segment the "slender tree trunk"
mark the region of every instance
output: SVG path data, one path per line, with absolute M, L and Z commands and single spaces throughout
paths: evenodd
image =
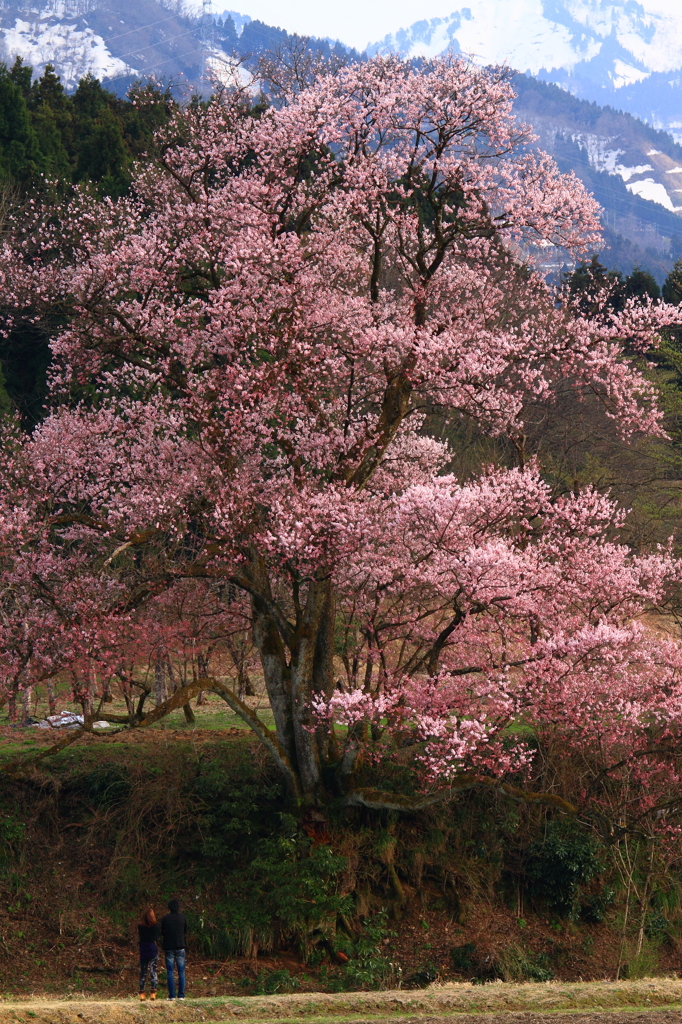
M 157 657 L 154 667 L 155 677 L 155 702 L 156 706 L 163 704 L 167 699 L 168 696 L 166 678 L 166 669 L 163 657 Z
M 56 697 L 53 680 L 48 679 L 46 684 L 47 688 L 49 714 L 53 716 L 56 712 Z
M 628 879 L 626 894 L 626 901 L 621 940 L 619 951 L 618 962 L 615 975 L 615 981 L 619 980 L 621 970 L 623 966 L 624 955 L 627 936 L 627 929 L 629 917 L 631 886 L 631 875 Z
M 209 659 L 208 655 L 204 655 L 202 651 L 197 654 L 197 666 L 199 679 L 206 679 L 209 675 Z M 203 706 L 206 702 L 205 691 L 201 690 L 197 697 L 197 706 Z
M 27 686 L 21 691 L 22 711 L 22 721 L 27 724 L 31 716 L 31 700 L 33 692 L 33 687 Z
M 654 853 L 655 851 L 653 840 L 651 840 L 651 847 L 648 870 L 642 897 L 640 924 L 638 935 L 636 950 L 636 956 L 640 956 L 642 949 L 646 923 L 646 920 L 653 868 Z
M 177 692 L 177 690 L 183 686 L 182 676 L 178 673 L 178 679 L 174 672 L 172 663 L 170 657 L 167 657 L 165 666 L 168 680 L 170 684 L 171 695 Z M 194 724 L 196 719 L 190 703 L 186 702 L 183 706 L 183 712 L 186 722 L 190 724 Z
M 247 670 L 242 666 L 238 671 L 238 693 L 241 700 L 248 696 L 255 696 L 256 692 L 251 683 Z

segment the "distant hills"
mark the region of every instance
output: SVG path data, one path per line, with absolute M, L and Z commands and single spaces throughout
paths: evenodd
M 285 43 L 289 37 L 285 31 L 228 10 L 219 16 L 201 16 L 191 12 L 181 0 L 4 0 L 0 5 L 0 60 L 6 63 L 19 54 L 40 75 L 48 63 L 54 65 L 67 88 L 73 89 L 85 74 L 91 73 L 117 92 L 124 93 L 132 81 L 151 76 L 196 87 L 209 70 L 216 71 L 235 54 L 241 59 L 252 59 Z M 341 44 L 314 39 L 311 44 L 322 53 L 353 52 Z
M 420 22 L 374 45 L 370 51 L 395 50 L 407 56 L 431 55 L 450 49 L 473 52 L 490 63 L 504 60 L 530 74 L 516 75 L 517 115 L 534 126 L 541 147 L 553 154 L 563 170 L 573 169 L 603 206 L 608 263 L 628 273 L 636 263 L 649 268 L 662 281 L 675 257 L 682 256 L 682 146 L 655 125 L 682 126 L 682 72 L 675 72 L 676 61 L 682 67 L 682 15 L 672 14 L 666 0 L 504 0 L 467 0 L 468 5 L 446 18 Z M 0 7 L 0 60 L 10 61 L 19 53 L 38 75 L 51 62 L 69 89 L 89 71 L 121 95 L 133 81 L 152 75 L 164 81 L 206 87 L 206 76 L 234 58 L 253 64 L 260 54 L 286 46 L 291 39 L 285 31 L 231 10 L 205 17 L 190 13 L 180 0 L 5 0 Z M 315 39 L 307 44 L 321 53 L 363 57 L 337 42 Z M 649 122 L 618 110 L 623 98 L 634 108 L 648 96 Z M 656 12 L 656 3 L 669 10 Z
M 192 81 L 201 75 L 204 58 L 204 47 L 196 20 L 186 14 L 182 5 L 174 0 L 5 0 L 0 9 L 0 37 L 6 59 L 19 55 L 40 74 L 48 63 L 53 64 L 67 88 L 75 88 L 79 79 L 89 72 L 112 86 L 122 83 L 121 88 L 134 79 L 154 74 L 164 78 L 182 76 Z
M 654 128 L 631 115 L 574 97 L 559 87 L 525 75 L 517 75 L 513 81 L 517 96 L 515 109 L 519 119 L 531 124 L 538 136 L 538 145 L 553 155 L 562 170 L 575 172 L 602 205 L 605 235 L 610 251 L 604 255 L 608 264 L 629 273 L 634 265 L 646 266 L 662 282 L 673 260 L 682 256 L 682 147 L 669 134 Z
M 682 138 L 682 4 L 677 0 L 464 0 L 453 0 L 453 12 L 447 17 L 421 20 L 371 45 L 369 53 L 391 50 L 406 56 L 435 56 L 449 49 L 461 51 L 486 64 L 506 63 L 518 70 L 562 86 L 576 96 L 623 109 Z

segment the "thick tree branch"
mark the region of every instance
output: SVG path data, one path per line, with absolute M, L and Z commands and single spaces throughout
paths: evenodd
M 219 695 L 238 716 L 250 727 L 266 748 L 287 779 L 297 800 L 302 798 L 300 783 L 296 772 L 284 748 L 280 743 L 275 733 L 266 726 L 258 717 L 254 711 L 231 690 L 223 684 L 214 679 L 208 678 L 199 681 L 201 689 L 209 690 Z
M 570 814 L 577 814 L 579 808 L 555 794 L 523 790 L 494 778 L 462 776 L 451 782 L 449 786 L 429 794 L 414 796 L 390 793 L 375 789 L 367 788 L 357 789 L 348 794 L 343 803 L 347 806 L 363 806 L 373 809 L 415 813 L 428 807 L 454 799 L 459 792 L 480 787 L 498 791 L 513 799 L 529 803 L 538 803 L 556 807 Z

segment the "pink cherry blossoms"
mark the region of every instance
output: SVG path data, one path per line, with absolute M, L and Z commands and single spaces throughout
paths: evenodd
M 682 650 L 651 632 L 643 616 L 663 603 L 681 569 L 668 549 L 637 555 L 616 540 L 621 511 L 592 489 L 554 501 L 536 466 L 486 469 L 477 479 L 457 480 L 450 474 L 451 448 L 430 434 L 429 417 L 470 418 L 490 434 L 518 435 L 526 397 L 550 397 L 559 382 L 596 394 L 625 437 L 661 431 L 654 389 L 623 356 L 623 343 L 646 350 L 674 317 L 666 305 L 630 303 L 622 314 L 587 317 L 543 283 L 524 254 L 545 241 L 579 253 L 595 242 L 599 208 L 574 177 L 560 174 L 549 157 L 527 153 L 530 131 L 513 120 L 508 76 L 451 57 L 414 68 L 394 58 L 378 58 L 321 79 L 277 109 L 254 114 L 238 90 L 181 112 L 159 138 L 160 159 L 138 169 L 132 197 L 112 204 L 79 193 L 63 211 L 36 210 L 5 245 L 0 285 L 13 322 L 59 306 L 65 325 L 52 340 L 54 359 L 48 415 L 31 436 L 14 435 L 5 447 L 0 493 L 3 599 L 1 676 L 6 694 L 67 676 L 94 701 L 111 685 L 130 687 L 136 664 L 163 649 L 199 651 L 205 667 L 192 677 L 221 694 L 266 744 L 302 804 L 320 803 L 334 790 L 362 803 L 359 765 L 410 751 L 419 789 L 438 792 L 468 779 L 532 778 L 536 745 L 557 742 L 598 760 L 597 773 L 628 758 L 643 775 L 661 773 L 651 803 L 666 789 L 682 726 Z M 275 721 L 272 731 L 259 722 L 225 680 L 206 673 L 208 652 L 249 630 Z M 128 692 L 130 727 L 144 722 L 145 710 Z

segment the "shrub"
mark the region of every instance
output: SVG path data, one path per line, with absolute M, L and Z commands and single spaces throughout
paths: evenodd
M 259 995 L 271 995 L 279 993 L 292 993 L 300 987 L 299 980 L 286 969 L 280 969 L 270 972 L 259 972 L 255 986 L 254 994 Z
M 401 979 L 401 970 L 381 953 L 383 940 L 387 935 L 388 912 L 384 910 L 365 920 L 363 933 L 353 940 L 340 935 L 337 938 L 337 949 L 349 956 L 349 961 L 340 975 L 328 977 L 329 988 L 354 989 L 379 989 L 399 986 Z
M 337 855 L 327 846 L 312 846 L 306 836 L 295 834 L 261 838 L 253 844 L 248 870 L 228 868 L 224 873 L 225 887 L 230 897 L 216 907 L 210 920 L 204 915 L 198 915 L 190 921 L 203 951 L 208 956 L 255 955 L 258 949 L 272 950 L 284 939 L 295 941 L 305 955 L 315 940 L 315 933 L 321 935 L 334 931 L 338 915 L 352 912 L 352 897 L 337 894 L 337 877 L 346 866 L 346 859 Z
M 529 981 L 541 982 L 551 980 L 554 976 L 548 956 L 543 953 L 535 953 L 516 944 L 510 944 L 501 951 L 493 961 L 499 977 L 506 981 L 516 982 Z
M 451 956 L 453 969 L 459 973 L 470 974 L 475 968 L 475 956 L 477 948 L 474 943 L 469 942 L 455 947 L 451 949 Z
M 572 820 L 549 821 L 543 839 L 534 841 L 529 847 L 526 868 L 526 874 L 531 883 L 532 894 L 542 900 L 547 907 L 562 917 L 574 918 L 578 912 L 581 886 L 587 884 L 604 870 L 599 843 Z
M 598 892 L 581 901 L 579 914 L 580 919 L 588 923 L 599 924 L 605 920 L 608 907 L 613 903 L 615 897 L 615 893 L 613 889 L 607 886 L 603 886 Z

